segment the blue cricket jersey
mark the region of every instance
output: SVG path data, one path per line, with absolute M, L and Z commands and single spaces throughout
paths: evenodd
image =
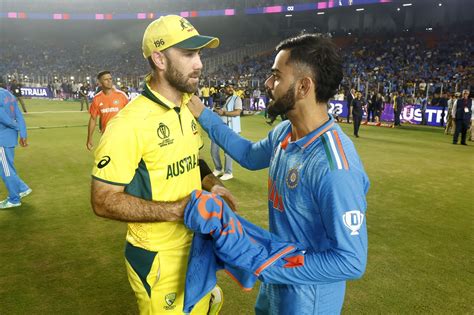
M 261 274 L 259 278 L 263 281 L 256 307 L 256 314 L 298 314 L 339 313 L 342 307 L 346 280 L 359 278 L 364 273 L 367 259 L 366 196 L 369 186 L 369 181 L 362 164 L 352 143 L 332 118 L 322 126 L 297 141 L 291 142 L 291 125 L 289 121 L 281 123 L 270 132 L 267 137 L 257 142 L 253 143 L 232 132 L 215 114 L 206 109 L 199 118 L 199 122 L 208 133 L 211 139 L 224 149 L 231 157 L 244 167 L 253 170 L 269 167 L 268 188 L 269 226 L 271 232 L 286 240 L 299 243 L 308 248 L 305 258 L 304 266 L 288 270 L 280 274 Z
M 18 107 L 17 101 L 15 97 L 6 89 L 0 88 L 0 147 L 13 147 L 17 146 L 18 142 L 18 132 L 21 138 L 26 138 L 27 136 L 26 125 L 21 112 Z

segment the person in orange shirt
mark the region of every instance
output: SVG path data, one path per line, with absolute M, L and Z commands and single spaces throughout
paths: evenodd
M 88 134 L 86 146 L 90 152 L 93 148 L 93 135 L 97 122 L 98 117 L 99 119 L 99 130 L 102 134 L 105 130 L 108 122 L 127 104 L 129 100 L 126 94 L 119 90 L 114 88 L 112 76 L 110 71 L 101 71 L 97 76 L 101 89 L 101 91 L 95 95 L 89 109 L 90 117 L 88 125 Z

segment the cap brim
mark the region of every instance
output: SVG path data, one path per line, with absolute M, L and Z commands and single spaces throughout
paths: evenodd
M 200 35 L 196 35 L 181 42 L 174 45 L 172 46 L 183 49 L 194 50 L 204 48 L 217 48 L 219 45 L 219 39 L 215 37 L 206 36 Z

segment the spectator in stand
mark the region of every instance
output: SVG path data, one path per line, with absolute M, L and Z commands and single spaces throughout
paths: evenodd
M 334 100 L 339 101 L 343 101 L 344 99 L 344 91 L 345 90 L 341 89 L 335 94 L 334 99 Z

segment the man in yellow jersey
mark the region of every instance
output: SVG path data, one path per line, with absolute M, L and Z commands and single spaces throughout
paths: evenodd
M 208 85 L 209 84 L 205 84 L 201 89 L 201 94 L 202 100 L 206 107 L 210 107 L 209 103 L 210 93 L 210 89 Z
M 199 35 L 196 29 L 184 18 L 174 15 L 168 15 L 157 19 L 148 26 L 144 34 L 142 47 L 144 56 L 148 61 L 152 70 L 147 77 L 143 93 L 132 101 L 111 121 L 101 139 L 95 154 L 95 165 L 93 172 L 91 201 L 94 211 L 98 216 L 128 222 L 125 255 L 128 278 L 137 298 L 140 314 L 182 314 L 184 295 L 185 276 L 190 247 L 193 234 L 183 224 L 183 211 L 193 190 L 202 188 L 223 196 L 235 210 L 235 202 L 230 192 L 223 187 L 204 161 L 199 159 L 199 149 L 203 146 L 198 124 L 186 106 L 197 89 L 202 67 L 199 51 L 203 48 L 216 48 L 220 41 L 216 38 Z M 211 294 L 207 294 L 194 308 L 192 314 L 209 314 Z

